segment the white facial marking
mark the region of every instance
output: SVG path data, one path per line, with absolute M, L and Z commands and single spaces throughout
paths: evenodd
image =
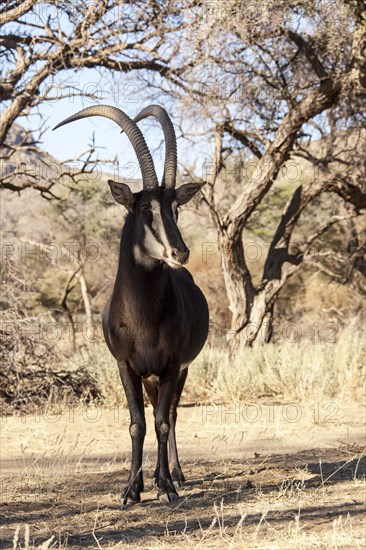
M 159 242 L 151 230 L 147 225 L 144 225 L 144 229 L 145 233 L 143 243 L 147 253 L 144 253 L 140 248 L 135 245 L 134 255 L 137 262 L 149 268 L 154 265 L 154 259 L 165 261 L 169 266 L 175 269 L 180 268 L 181 264 L 174 259 L 172 253 L 172 248 L 169 242 L 162 219 L 161 206 L 157 200 L 153 199 L 151 201 L 151 210 L 153 217 L 152 226 L 156 234 L 159 238 Z M 174 219 L 176 220 L 175 209 L 177 204 L 175 201 L 172 205 Z
M 154 266 L 155 262 L 154 259 L 147 255 L 143 253 L 139 245 L 135 244 L 133 248 L 133 252 L 135 259 L 136 263 L 137 263 L 144 266 L 145 268 L 150 269 Z
M 152 232 L 148 226 L 144 226 L 145 233 L 144 240 L 144 247 L 148 252 L 151 257 L 158 259 L 163 259 L 164 255 L 164 246 L 157 240 Z
M 171 254 L 171 247 L 167 237 L 161 214 L 161 207 L 159 202 L 153 199 L 151 202 L 151 206 L 153 215 L 153 219 L 152 226 L 156 233 L 159 237 L 163 244 L 163 249 L 164 247 L 166 253 L 170 258 Z

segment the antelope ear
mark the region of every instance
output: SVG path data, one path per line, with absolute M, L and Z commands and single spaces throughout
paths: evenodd
M 124 206 L 131 212 L 133 211 L 135 203 L 135 199 L 134 195 L 128 186 L 128 185 L 111 180 L 107 180 L 110 187 L 112 195 L 116 201 Z
M 193 197 L 201 188 L 207 182 L 201 182 L 199 183 L 188 183 L 183 185 L 176 189 L 176 198 L 178 205 L 183 205 L 190 201 Z

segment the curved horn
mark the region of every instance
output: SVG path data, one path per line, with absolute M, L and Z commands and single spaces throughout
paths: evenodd
M 158 181 L 154 166 L 152 157 L 141 131 L 135 122 L 130 119 L 123 111 L 115 107 L 104 105 L 92 106 L 84 109 L 64 120 L 53 128 L 53 130 L 71 122 L 84 118 L 94 116 L 102 116 L 110 119 L 117 123 L 123 131 L 125 131 L 135 151 L 141 170 L 144 189 L 158 187 Z
M 133 120 L 135 123 L 147 117 L 152 116 L 156 118 L 160 123 L 164 132 L 165 146 L 165 154 L 164 173 L 162 183 L 162 187 L 169 189 L 174 189 L 176 184 L 177 162 L 177 147 L 175 131 L 171 120 L 166 110 L 158 105 L 150 105 L 143 109 Z

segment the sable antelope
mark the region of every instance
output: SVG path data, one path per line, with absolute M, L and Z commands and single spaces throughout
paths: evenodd
M 195 284 L 189 271 L 181 266 L 188 262 L 189 253 L 177 225 L 178 207 L 188 202 L 197 192 L 203 184 L 189 183 L 176 189 L 177 154 L 174 128 L 166 111 L 160 106 L 152 105 L 143 110 L 133 121 L 121 110 L 108 106 L 95 106 L 87 108 L 61 122 L 56 127 L 90 116 L 103 116 L 116 122 L 127 135 L 136 153 L 142 174 L 143 190 L 134 194 L 126 184 L 108 180 L 113 197 L 128 210 L 121 237 L 119 265 L 113 292 L 103 312 L 103 327 L 106 343 L 117 361 L 130 412 L 130 432 L 132 443 L 132 460 L 128 483 L 122 495 L 122 504 L 141 502 L 140 493 L 144 489 L 142 469 L 143 445 L 146 429 L 142 382 L 153 406 L 158 447 L 157 463 L 154 476 L 158 489 L 158 496 L 164 503 L 178 499 L 176 488 L 185 481 L 179 462 L 175 438 L 176 410 L 185 382 L 189 365 L 201 351 L 208 334 L 208 307 L 204 295 Z M 165 156 L 164 173 L 160 187 L 149 149 L 136 122 L 148 116 L 155 116 L 162 125 L 165 139 Z M 169 443 L 170 469 L 168 458 L 168 439 Z

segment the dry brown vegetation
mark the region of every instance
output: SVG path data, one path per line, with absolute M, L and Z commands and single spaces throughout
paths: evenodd
M 242 355 L 230 360 L 228 350 L 223 346 L 213 345 L 209 342 L 190 368 L 188 381 L 183 394 L 183 403 L 226 402 L 246 402 L 259 399 L 265 396 L 283 401 L 306 402 L 313 400 L 324 401 L 336 399 L 346 402 L 351 399 L 356 403 L 362 403 L 366 388 L 365 381 L 366 349 L 364 339 L 364 332 L 358 330 L 355 326 L 341 332 L 334 343 L 314 343 L 309 339 L 302 342 L 283 342 L 249 349 Z M 114 359 L 105 352 L 104 344 L 96 344 L 82 350 L 63 363 L 63 369 L 85 369 L 99 388 L 104 400 L 104 404 L 112 406 L 125 403 L 120 384 L 118 372 Z
M 35 413 L 3 417 L 1 423 L 2 449 L 2 518 L 1 536 L 4 548 L 121 548 L 125 546 L 148 549 L 191 546 L 195 548 L 236 548 L 261 549 L 364 548 L 365 518 L 363 503 L 366 489 L 364 413 L 365 348 L 363 334 L 351 329 L 341 333 L 336 343 L 282 343 L 251 349 L 233 364 L 223 349 L 207 345 L 202 355 L 191 367 L 178 418 L 178 442 L 187 482 L 181 490 L 179 502 L 164 507 L 158 500 L 151 480 L 155 459 L 156 447 L 151 406 L 146 409 L 148 428 L 144 464 L 146 490 L 141 504 L 121 511 L 119 498 L 128 474 L 130 446 L 128 430 L 129 416 L 116 368 L 100 343 L 84 349 L 63 363 L 64 370 L 86 368 L 104 396 L 103 404 L 50 403 Z
M 201 407 L 181 409 L 178 433 L 184 470 L 187 477 L 178 502 L 164 507 L 158 500 L 150 479 L 154 467 L 155 445 L 151 422 L 152 410 L 147 410 L 150 421 L 144 464 L 146 490 L 141 504 L 121 511 L 119 497 L 128 472 L 128 415 L 123 410 L 73 409 L 54 415 L 8 419 L 2 426 L 3 440 L 8 446 L 3 456 L 2 539 L 4 548 L 119 548 L 127 546 L 139 548 L 180 548 L 189 544 L 196 548 L 256 548 L 260 549 L 363 548 L 365 528 L 363 500 L 365 493 L 365 460 L 361 426 L 350 411 L 341 410 L 336 424 L 317 423 L 306 417 L 294 424 L 284 421 L 279 405 L 274 410 L 275 422 L 236 422 L 232 414 L 223 421 L 220 415 L 206 416 L 207 411 Z
M 365 225 L 364 101 L 366 81 L 364 5 L 360 0 L 266 2 L 230 0 L 213 2 L 144 0 L 63 1 L 11 0 L 1 7 L 0 57 L 4 64 L 0 93 L 4 106 L 0 132 L 4 168 L 0 174 L 2 229 L 0 295 L 1 515 L 0 542 L 5 549 L 80 548 L 231 548 L 262 549 L 365 548 L 365 396 Z M 180 181 L 208 179 L 194 209 L 182 209 L 178 221 L 191 252 L 189 268 L 208 298 L 212 326 L 206 347 L 191 367 L 179 412 L 177 435 L 186 480 L 178 501 L 166 506 L 159 502 L 150 479 L 157 459 L 151 407 L 146 399 L 148 430 L 144 460 L 146 490 L 141 504 L 121 511 L 119 498 L 128 476 L 130 455 L 129 416 L 117 368 L 100 337 L 100 315 L 113 284 L 123 212 L 111 200 L 103 173 L 97 182 L 91 173 L 96 165 L 94 139 L 73 170 L 49 156 L 41 147 L 48 133 L 44 105 L 58 113 L 59 101 L 84 101 L 116 103 L 133 117 L 143 105 L 128 105 L 131 94 L 121 96 L 125 83 L 140 94 L 169 108 L 182 144 Z M 96 88 L 82 85 L 90 67 L 100 72 Z M 227 347 L 228 338 L 237 357 L 230 359 Z M 98 259 L 88 256 L 87 250 L 97 251 Z

